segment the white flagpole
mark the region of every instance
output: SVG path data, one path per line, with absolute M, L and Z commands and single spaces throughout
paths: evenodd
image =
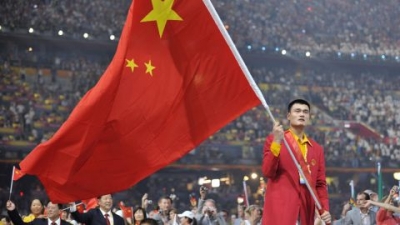
M 355 193 L 354 184 L 354 180 L 351 180 L 349 184 L 351 189 L 351 197 L 354 201 L 355 197 Z
M 70 207 L 67 207 L 62 209 L 60 210 L 63 211 L 70 209 Z M 75 206 L 77 206 L 83 204 L 83 202 L 82 202 L 75 204 Z
M 247 191 L 247 186 L 245 178 L 243 181 L 243 186 L 245 197 L 246 207 L 250 207 L 248 206 L 250 205 Z
M 258 98 L 267 111 L 273 123 L 277 122 L 276 121 L 262 93 L 258 86 L 255 82 L 250 73 L 234 44 L 217 13 L 210 0 L 202 0 L 207 8 L 228 45 L 241 68 L 250 85 Z M 311 186 L 307 180 L 305 175 L 293 152 L 287 142 L 285 138 L 283 140 L 284 144 L 287 149 L 299 173 L 304 179 L 306 185 L 316 205 L 318 210 L 322 210 L 322 207 L 318 199 Z
M 12 191 L 13 187 L 14 178 L 15 170 L 15 166 L 13 166 L 12 174 L 11 179 L 10 192 L 9 196 L 9 200 L 11 200 Z

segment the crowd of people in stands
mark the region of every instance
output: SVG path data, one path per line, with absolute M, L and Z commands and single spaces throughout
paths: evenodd
M 102 214 L 108 214 L 112 219 L 114 224 L 144 224 L 157 225 L 174 225 L 178 224 L 187 225 L 205 224 L 226 225 L 257 225 L 262 224 L 263 202 L 238 202 L 227 204 L 221 202 L 222 198 L 216 198 L 209 189 L 201 185 L 198 193 L 179 200 L 175 194 L 160 194 L 156 196 L 146 193 L 133 199 L 124 198 L 115 194 L 107 194 L 92 199 L 62 204 L 54 204 L 44 197 L 40 198 L 33 195 L 30 201 L 20 201 L 12 199 L 0 207 L 0 223 L 10 225 L 12 221 L 17 224 L 21 221 L 28 223 L 36 220 L 51 220 L 50 222 L 60 219 L 74 225 L 81 224 L 97 224 L 104 219 Z M 331 211 L 335 212 L 333 219 L 335 225 L 346 224 L 365 224 L 360 222 L 368 218 L 368 224 L 396 224 L 400 223 L 399 188 L 395 185 L 387 191 L 386 195 L 380 199 L 377 193 L 369 189 L 358 192 L 354 197 L 343 202 L 331 202 Z M 320 220 L 317 215 L 314 224 L 321 224 Z M 153 198 L 157 198 L 153 203 Z
M 276 0 L 265 1 L 261 0 L 213 0 L 213 4 L 237 46 L 243 49 L 250 45 L 256 49 L 266 48 L 273 49 L 277 47 L 291 51 L 311 51 L 315 54 L 336 53 L 353 53 L 358 56 L 363 55 L 382 55 L 400 56 L 400 50 L 398 46 L 400 34 L 400 28 L 396 25 L 400 22 L 396 16 L 399 12 L 397 1 L 391 0 L 384 3 L 368 0 L 349 2 L 342 0 L 332 2 L 327 0 L 319 1 L 293 1 L 289 4 Z M 94 39 L 108 40 L 110 35 L 118 36 L 121 32 L 127 13 L 130 1 L 71 1 L 67 4 L 59 1 L 49 0 L 21 1 L 5 0 L 0 10 L 0 24 L 3 30 L 19 31 L 28 32 L 28 28 L 33 28 L 37 33 L 57 36 L 60 29 L 64 32 L 64 36 L 80 39 L 85 32 Z
M 266 65 L 262 66 L 249 64 L 251 73 L 262 91 L 274 115 L 286 115 L 282 102 L 288 102 L 295 97 L 304 97 L 312 103 L 312 128 L 306 132 L 324 146 L 327 167 L 374 167 L 376 162 L 383 161 L 386 167 L 397 167 L 400 160 L 400 117 L 397 113 L 399 108 L 399 78 L 395 72 L 384 69 L 377 71 L 318 66 L 308 67 L 293 67 L 289 61 L 283 66 Z M 310 51 L 319 55 L 339 53 L 361 55 L 400 55 L 399 42 L 400 32 L 398 14 L 398 2 L 391 0 L 382 3 L 370 0 L 351 1 L 293 1 L 289 4 L 275 0 L 213 0 L 214 4 L 230 35 L 240 50 L 257 49 L 283 49 L 294 52 Z M 0 55 L 0 142 L 3 148 L 16 146 L 31 149 L 37 144 L 48 140 L 66 119 L 78 101 L 99 79 L 110 57 L 77 56 L 69 53 L 62 55 L 12 51 Z M 89 39 L 108 40 L 109 35 L 120 35 L 130 1 L 70 1 L 66 2 L 50 0 L 21 1 L 5 0 L 0 8 L 0 32 L 27 33 L 29 28 L 34 28 L 33 34 L 57 38 L 59 31 L 63 31 L 66 38 L 81 39 L 83 33 L 89 33 Z M 273 126 L 261 105 L 249 111 L 213 135 L 200 146 L 178 162 L 184 164 L 240 164 L 259 165 L 261 161 L 262 143 Z M 247 215 L 249 221 L 257 221 L 263 203 L 255 198 L 250 201 L 255 204 L 246 208 L 238 207 L 233 200 L 243 191 L 234 186 L 209 193 L 214 199 L 220 215 L 227 224 L 238 224 L 234 221 Z M 175 199 L 168 210 L 178 215 L 190 215 L 193 222 L 198 212 L 186 213 L 197 207 L 185 200 L 191 193 L 182 187 L 176 189 L 176 195 L 181 201 Z M 143 206 L 142 198 L 143 192 L 132 190 L 129 197 L 124 192 L 112 196 L 119 201 L 125 200 L 128 205 L 150 209 L 149 205 Z M 347 121 L 354 121 L 364 124 L 381 138 L 367 138 L 342 126 Z M 334 202 L 332 206 L 336 218 L 351 219 L 349 204 Z M 360 193 L 353 208 L 363 212 L 375 203 L 369 200 L 371 193 Z M 29 215 L 27 197 L 14 192 L 13 200 L 22 214 Z M 150 197 L 155 199 L 166 194 L 166 190 L 160 190 L 158 181 L 147 190 Z M 46 200 L 44 191 L 37 184 L 28 196 Z M 0 189 L 1 214 L 5 214 L 7 191 Z M 62 76 L 57 75 L 58 70 L 68 71 Z M 152 212 L 148 211 L 142 215 L 152 217 Z M 383 214 L 375 211 L 380 218 L 386 218 Z M 276 118 L 284 123 L 286 118 Z M 35 65 L 33 72 L 27 70 Z
M 398 78 L 391 72 L 373 73 L 369 71 L 343 70 L 344 69 L 295 68 L 288 65 L 283 68 L 279 66 L 250 66 L 251 72 L 263 93 L 274 115 L 285 115 L 285 110 L 280 103 L 299 96 L 309 99 L 315 106 L 312 112 L 314 125 L 309 131 L 311 137 L 324 144 L 328 166 L 359 167 L 373 167 L 376 162 L 384 160 L 388 166 L 396 166 L 400 159 L 398 138 L 400 134 L 397 129 L 400 125 L 400 117 L 395 113 L 398 108 L 399 95 L 396 85 Z M 69 63 L 60 63 L 60 69 L 65 69 L 69 72 L 67 77 L 48 76 L 43 75 L 40 68 L 33 74 L 27 75 L 24 66 L 11 68 L 7 60 L 3 61 L 1 72 L 3 79 L 1 97 L 0 127 L 4 128 L 0 133 L 2 143 L 6 144 L 15 141 L 28 141 L 30 147 L 49 139 L 52 135 L 67 118 L 71 110 L 87 90 L 95 84 L 104 69 L 100 64 L 84 59 Z M 272 125 L 265 109 L 261 105 L 249 111 L 213 135 L 180 163 L 191 163 L 191 158 L 201 163 L 224 164 L 228 163 L 259 164 L 264 140 Z M 381 138 L 376 139 L 363 136 L 346 129 L 343 124 L 347 121 L 354 121 L 365 124 Z M 277 118 L 285 124 L 285 118 Z

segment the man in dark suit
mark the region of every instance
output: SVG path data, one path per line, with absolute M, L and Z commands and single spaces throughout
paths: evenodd
M 25 224 L 38 225 L 71 225 L 71 224 L 65 221 L 60 219 L 60 216 L 61 204 L 54 204 L 51 202 L 48 203 L 46 208 L 47 212 L 47 218 L 37 218 L 32 221 L 28 223 L 23 222 L 23 221 L 18 212 L 16 209 L 15 204 L 11 201 L 7 201 L 6 206 L 8 214 L 10 218 L 14 225 L 21 225 Z
M 113 206 L 113 202 L 111 194 L 107 194 L 97 198 L 99 208 L 91 209 L 85 213 L 79 213 L 76 209 L 76 205 L 72 204 L 70 207 L 71 214 L 74 219 L 78 222 L 87 225 L 125 225 L 124 219 L 111 211 Z

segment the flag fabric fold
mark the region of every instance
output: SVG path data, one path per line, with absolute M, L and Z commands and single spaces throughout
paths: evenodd
M 96 85 L 82 98 L 66 121 L 50 140 L 37 146 L 20 164 L 22 172 L 37 176 L 43 184 L 50 199 L 54 202 L 64 203 L 94 197 L 127 189 L 146 177 L 180 158 L 211 135 L 248 110 L 260 103 L 237 60 L 203 1 L 199 0 L 144 0 L 132 2 L 114 58 Z

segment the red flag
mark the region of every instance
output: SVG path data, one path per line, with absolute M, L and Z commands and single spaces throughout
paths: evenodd
M 15 181 L 19 180 L 19 179 L 25 175 L 23 172 L 14 166 L 13 171 L 13 175 L 12 180 Z
M 98 206 L 98 202 L 97 198 L 89 198 L 91 199 L 82 200 L 83 205 L 84 204 L 86 212 L 87 211 L 91 209 L 96 208 Z
M 76 207 L 76 211 L 78 211 L 80 213 L 84 213 L 85 212 L 85 208 L 84 204 L 80 204 L 78 205 L 77 203 Z
M 125 206 L 123 202 L 121 201 L 119 204 L 119 206 L 121 210 L 123 213 L 123 217 L 126 218 L 133 218 L 133 208 L 131 207 Z
M 88 92 L 77 105 L 67 120 L 50 140 L 36 147 L 20 164 L 23 172 L 38 176 L 46 189 L 48 195 L 53 202 L 68 202 L 102 195 L 127 189 L 151 174 L 182 157 L 212 134 L 243 113 L 261 103 L 247 80 L 252 78 L 245 75 L 245 68 L 240 66 L 234 54 L 210 13 L 203 0 L 143 0 L 132 2 L 116 53 L 111 63 L 95 87 Z

